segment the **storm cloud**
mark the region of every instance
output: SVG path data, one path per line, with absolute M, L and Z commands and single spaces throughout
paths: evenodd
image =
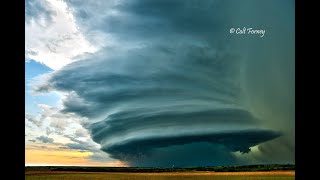
M 280 13 L 288 3 L 245 1 L 215 1 L 211 0 L 203 1 L 183 0 L 170 1 L 162 0 L 156 1 L 134 0 L 132 1 L 112 1 L 108 4 L 104 4 L 99 1 L 67 1 L 77 18 L 77 22 L 85 35 L 93 32 L 111 37 L 98 52 L 80 57 L 78 61 L 74 62 L 51 74 L 47 82 L 38 87 L 37 91 L 41 92 L 56 90 L 68 93 L 64 101 L 62 113 L 73 113 L 89 119 L 84 125 L 89 131 L 93 140 L 101 145 L 101 149 L 114 158 L 127 162 L 132 166 L 189 166 L 245 164 L 250 162 L 240 161 L 233 152 L 250 153 L 250 148 L 258 145 L 267 154 L 257 161 L 264 164 L 269 156 L 268 149 L 273 146 L 272 142 L 284 136 L 289 148 L 285 148 L 285 152 L 274 151 L 275 154 L 287 153 L 286 159 L 277 158 L 274 162 L 294 162 L 294 142 L 294 115 L 293 86 L 294 60 L 293 41 L 283 41 L 292 38 L 292 33 L 283 33 L 294 26 L 291 17 Z M 229 30 L 231 26 L 247 25 L 268 28 L 264 39 L 249 37 L 231 36 Z M 238 7 L 255 8 L 255 17 L 240 11 Z M 273 108 L 279 105 L 277 97 L 281 98 L 281 110 L 272 114 Z M 267 18 L 269 13 L 279 12 L 277 19 Z M 277 75 L 266 74 L 271 67 L 278 67 L 272 71 Z M 279 32 L 271 29 L 278 24 Z M 93 44 L 96 38 L 92 36 L 89 39 Z M 272 144 L 262 146 L 266 141 Z M 291 14 L 293 7 L 289 1 Z M 285 20 L 290 25 L 282 25 Z M 278 78 L 275 83 L 271 78 Z

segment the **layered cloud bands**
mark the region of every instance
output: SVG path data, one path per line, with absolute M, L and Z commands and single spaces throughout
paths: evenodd
M 64 112 L 71 112 L 90 119 L 84 126 L 90 130 L 93 140 L 101 145 L 102 150 L 108 153 L 114 158 L 127 162 L 132 166 L 183 166 L 226 165 L 243 163 L 234 156 L 233 152 L 249 153 L 251 147 L 281 136 L 281 129 L 263 125 L 263 121 L 256 117 L 245 104 L 248 80 L 245 67 L 248 62 L 240 52 L 236 45 L 232 45 L 228 28 L 233 18 L 230 14 L 233 4 L 217 1 L 159 1 L 118 1 L 105 8 L 110 10 L 111 14 L 105 13 L 95 17 L 94 25 L 88 26 L 92 14 L 100 9 L 93 3 L 84 5 L 76 1 L 68 2 L 75 12 L 79 12 L 77 21 L 84 31 L 111 35 L 115 41 L 101 49 L 97 53 L 84 56 L 81 60 L 70 64 L 52 74 L 47 84 L 38 87 L 37 91 L 45 92 L 53 89 L 70 93 L 64 101 Z

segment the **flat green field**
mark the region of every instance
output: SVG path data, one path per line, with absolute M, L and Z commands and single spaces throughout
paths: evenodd
M 282 171 L 260 172 L 173 172 L 151 173 L 147 173 L 115 172 L 55 172 L 49 171 L 45 172 L 41 171 L 35 171 L 33 172 L 26 172 L 25 177 L 26 180 L 79 180 L 83 179 L 88 180 L 132 180 L 164 180 L 168 179 L 175 180 L 186 180 L 190 179 L 203 180 L 295 180 L 295 171 Z

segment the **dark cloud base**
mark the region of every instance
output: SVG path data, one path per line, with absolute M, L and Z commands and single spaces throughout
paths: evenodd
M 111 157 L 125 161 L 130 162 L 131 165 L 142 166 L 148 166 L 152 167 L 157 166 L 169 166 L 173 165 L 178 166 L 192 166 L 215 165 L 229 165 L 237 163 L 237 160 L 232 156 L 231 152 L 239 151 L 242 153 L 246 153 L 250 152 L 250 147 L 254 146 L 258 144 L 275 138 L 280 136 L 280 133 L 268 130 L 261 130 L 255 129 L 253 130 L 245 130 L 237 132 L 228 132 L 205 134 L 184 135 L 164 137 L 152 137 L 144 139 L 144 138 L 121 142 L 115 145 L 102 147 L 102 150 L 112 155 Z

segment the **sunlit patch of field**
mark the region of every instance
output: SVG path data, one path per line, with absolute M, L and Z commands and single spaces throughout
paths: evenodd
M 131 180 L 129 179 L 138 180 L 149 180 L 147 179 L 156 180 L 163 180 L 167 179 L 176 180 L 192 179 L 201 180 L 264 180 L 295 180 L 295 171 L 280 171 L 258 172 L 172 172 L 150 173 L 141 173 L 133 172 L 135 173 L 127 172 L 70 172 L 62 171 L 64 172 L 54 171 L 31 171 L 25 173 L 25 179 L 28 180 L 61 180 L 59 179 L 68 180 L 92 179 L 97 180 Z

